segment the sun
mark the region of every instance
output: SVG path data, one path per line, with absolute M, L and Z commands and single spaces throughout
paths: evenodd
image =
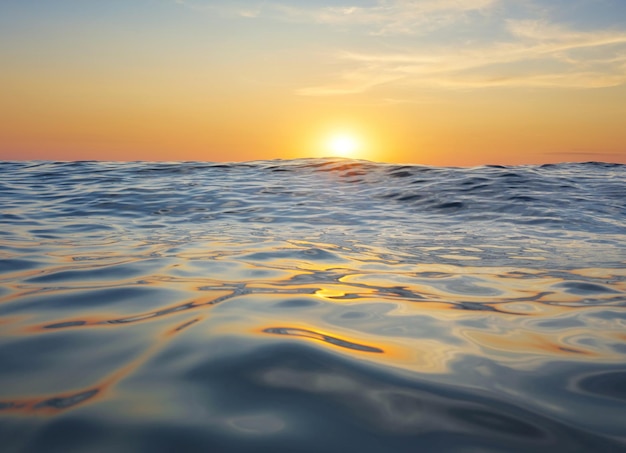
M 358 139 L 351 135 L 347 134 L 338 134 L 330 137 L 327 143 L 328 150 L 335 156 L 340 157 L 354 157 L 359 150 L 360 146 Z

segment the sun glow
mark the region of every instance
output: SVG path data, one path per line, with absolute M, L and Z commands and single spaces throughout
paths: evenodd
M 334 156 L 343 157 L 355 157 L 361 146 L 358 140 L 354 137 L 350 135 L 346 134 L 340 134 L 331 137 L 328 141 L 327 146 L 329 150 Z
M 383 142 L 380 134 L 372 127 L 368 129 L 359 124 L 334 124 L 330 122 L 311 129 L 309 133 L 304 135 L 305 139 L 302 143 L 303 144 L 301 153 L 311 157 L 322 158 L 341 158 L 361 160 L 377 160 L 381 157 L 378 152 Z

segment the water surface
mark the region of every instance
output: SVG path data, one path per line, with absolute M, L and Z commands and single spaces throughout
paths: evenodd
M 426 451 L 483 452 L 626 452 L 626 166 L 596 163 L 511 167 L 488 166 L 468 169 L 380 164 L 359 161 L 307 159 L 226 164 L 196 163 L 0 162 L 0 444 L 6 452 L 199 451 L 224 452 L 407 452 Z

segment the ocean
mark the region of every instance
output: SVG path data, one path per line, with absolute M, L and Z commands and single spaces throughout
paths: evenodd
M 591 163 L 453 168 L 387 164 L 341 159 L 300 159 L 241 163 L 0 162 L 0 448 L 1 452 L 381 452 L 626 452 L 626 165 Z

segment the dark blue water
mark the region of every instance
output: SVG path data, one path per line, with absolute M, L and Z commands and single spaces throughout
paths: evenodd
M 626 451 L 626 166 L 596 163 L 514 167 L 444 168 L 380 164 L 358 161 L 309 159 L 232 164 L 186 163 L 0 162 L 0 452 L 15 452 L 613 452 Z

